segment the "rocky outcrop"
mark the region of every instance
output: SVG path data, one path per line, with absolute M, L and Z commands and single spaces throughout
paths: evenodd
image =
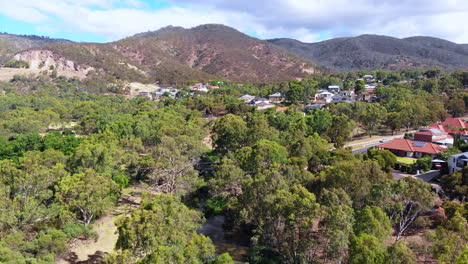
M 38 50 L 31 50 L 25 51 L 17 54 L 12 58 L 15 60 L 27 61 L 30 65 L 30 69 L 49 70 L 54 69 L 58 71 L 71 71 L 84 72 L 86 73 L 93 69 L 92 67 L 84 65 L 79 65 L 73 61 L 67 59 L 56 54 L 49 50 L 40 49 Z

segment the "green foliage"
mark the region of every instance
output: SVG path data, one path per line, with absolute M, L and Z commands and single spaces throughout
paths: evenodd
M 378 239 L 374 236 L 363 233 L 358 236 L 354 237 L 351 242 L 349 252 L 349 259 L 350 263 L 354 263 L 359 264 L 363 263 L 374 264 L 382 264 L 386 263 L 385 260 L 386 253 L 385 249 Z
M 71 217 L 78 220 L 86 226 L 88 226 L 93 219 L 103 215 L 115 202 L 119 194 L 118 187 L 112 180 L 109 175 L 104 174 L 100 174 L 91 169 L 88 169 L 81 173 L 66 176 L 61 179 L 57 186 L 57 198 L 60 203 L 67 211 L 62 213 L 64 218 Z
M 417 262 L 416 257 L 412 250 L 408 248 L 406 244 L 402 242 L 398 242 L 394 244 L 387 248 L 387 253 L 386 258 L 384 263 L 389 264 L 416 264 Z
M 373 206 L 366 206 L 360 211 L 356 211 L 354 230 L 356 235 L 360 236 L 359 235 L 363 233 L 374 236 L 376 238 L 381 242 L 382 242 L 390 235 L 392 231 L 391 227 L 391 223 L 389 219 L 385 213 L 379 207 Z
M 461 170 L 457 171 L 456 171 L 450 174 L 442 176 L 441 180 L 441 184 L 444 190 L 451 196 L 455 198 L 461 198 L 463 201 L 465 197 L 468 197 L 468 167 L 466 167 Z
M 379 164 L 383 169 L 384 170 L 389 173 L 393 171 L 394 168 L 397 161 L 397 157 L 391 152 L 387 150 L 380 150 L 373 148 L 369 148 L 367 152 L 364 157 L 364 159 L 368 159 L 373 160 L 378 162 Z
M 416 163 L 417 166 L 423 171 L 429 171 L 431 169 L 432 165 L 432 157 L 430 156 L 424 156 L 426 157 L 419 158 Z
M 211 243 L 210 239 L 202 235 L 196 233 L 201 225 L 202 218 L 199 212 L 190 209 L 183 205 L 177 197 L 169 195 L 158 195 L 152 202 L 144 201 L 140 207 L 132 212 L 130 216 L 122 218 L 117 224 L 119 236 L 117 243 L 116 248 L 124 251 L 129 250 L 132 254 L 134 258 L 141 259 L 138 263 L 202 263 L 210 258 L 214 255 L 214 247 Z
M 3 66 L 10 68 L 29 68 L 29 63 L 27 61 L 17 60 L 11 60 L 4 64 L 6 65 Z

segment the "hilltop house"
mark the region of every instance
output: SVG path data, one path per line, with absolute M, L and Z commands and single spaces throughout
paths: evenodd
M 280 92 L 277 92 L 271 95 L 269 95 L 269 101 L 274 103 L 278 103 L 283 101 L 284 99 L 284 98 Z
M 448 161 L 449 171 L 449 173 L 453 173 L 454 172 L 462 169 L 466 166 L 468 166 L 468 152 L 464 152 L 459 154 L 451 155 Z
M 396 155 L 401 157 L 420 158 L 424 156 L 430 156 L 434 158 L 436 155 L 446 149 L 446 147 L 435 144 L 430 142 L 426 142 L 416 141 L 405 139 L 399 138 L 395 138 L 395 139 L 377 146 L 378 149 L 385 149 L 390 151 Z

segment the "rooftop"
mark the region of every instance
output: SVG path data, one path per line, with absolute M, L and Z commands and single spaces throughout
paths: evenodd
M 429 154 L 437 154 L 446 149 L 445 147 L 432 143 L 408 140 L 408 139 L 397 138 L 387 142 L 377 146 L 380 148 L 398 150 L 400 150 L 408 152 L 419 152 Z

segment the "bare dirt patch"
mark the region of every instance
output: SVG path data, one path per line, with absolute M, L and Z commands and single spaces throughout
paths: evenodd
M 15 75 L 19 75 L 30 76 L 30 75 L 35 76 L 41 75 L 44 71 L 45 70 L 34 69 L 12 68 L 0 68 L 0 81 L 10 81 Z M 85 72 L 73 71 L 58 71 L 57 74 L 59 76 L 64 76 L 70 78 L 77 78 L 82 79 L 86 77 L 86 73 Z M 49 76 L 52 72 L 50 71 L 46 71 Z

